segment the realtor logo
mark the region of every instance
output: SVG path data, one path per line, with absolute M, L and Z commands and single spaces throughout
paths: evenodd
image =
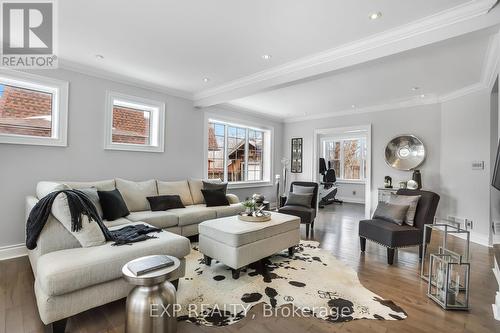
M 53 68 L 57 67 L 57 58 L 54 53 L 54 5 L 53 1 L 43 1 L 30 3 L 5 0 L 1 2 L 2 16 L 2 59 L 1 64 L 3 67 L 28 68 L 38 69 L 43 68 Z

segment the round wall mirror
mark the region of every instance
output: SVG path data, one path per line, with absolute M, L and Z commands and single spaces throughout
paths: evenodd
M 392 139 L 387 145 L 385 149 L 385 159 L 387 164 L 395 169 L 407 171 L 415 169 L 422 164 L 425 159 L 425 148 L 421 140 L 415 136 L 411 135 L 402 135 Z

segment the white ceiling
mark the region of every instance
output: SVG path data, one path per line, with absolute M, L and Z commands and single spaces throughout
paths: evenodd
M 426 98 L 440 96 L 477 83 L 481 80 L 482 69 L 485 62 L 492 31 L 481 31 L 401 53 L 338 71 L 320 78 L 311 78 L 303 82 L 236 100 L 231 102 L 232 105 L 282 118 L 299 117 L 321 114 L 343 113 L 347 110 L 360 109 L 379 104 L 393 103 L 419 97 L 423 93 Z M 411 87 L 420 87 L 414 92 Z
M 468 2 L 467 0 L 308 0 L 140 0 L 72 0 L 59 2 L 59 55 L 62 63 L 94 68 L 100 71 L 113 73 L 161 86 L 192 93 L 211 88 L 239 78 L 284 64 L 299 58 L 382 32 Z M 359 104 L 377 99 L 377 93 L 387 93 L 377 83 L 384 78 L 384 86 L 396 88 L 400 96 L 407 85 L 420 84 L 426 89 L 438 91 L 456 83 L 430 82 L 423 73 L 437 78 L 434 71 L 438 63 L 446 63 L 436 54 L 419 54 L 426 65 L 421 68 L 415 62 L 416 55 L 406 55 L 394 60 L 399 71 L 389 70 L 391 77 L 386 74 L 388 64 L 383 61 L 378 69 L 370 65 L 357 69 L 350 75 L 340 73 L 343 83 L 328 88 L 325 80 L 314 84 L 319 86 L 302 95 L 306 98 L 314 98 L 318 89 L 341 98 L 334 104 L 340 106 L 353 103 L 352 87 L 359 95 Z M 250 105 L 257 105 L 261 108 L 271 106 L 283 113 L 285 101 L 277 104 L 269 94 L 238 101 Z M 384 14 L 380 20 L 369 20 L 367 15 L 378 10 Z M 462 60 L 479 63 L 478 55 L 460 55 Z M 406 82 L 394 77 L 398 73 L 407 73 L 414 80 Z M 376 85 L 367 90 L 358 85 L 362 80 Z M 483 41 L 468 41 L 469 46 L 484 47 Z M 260 57 L 264 54 L 272 54 L 271 61 L 265 61 Z M 450 49 L 461 50 L 463 46 L 452 43 Z M 465 74 L 457 78 L 458 83 L 466 81 Z M 360 71 L 371 70 L 371 78 L 365 80 L 368 75 Z M 104 60 L 96 60 L 95 54 L 103 54 Z M 440 54 L 453 56 L 452 52 L 444 50 Z M 452 70 L 452 65 L 443 70 L 445 74 Z M 472 71 L 474 66 L 467 65 L 465 71 Z M 207 84 L 201 80 L 205 77 L 211 78 Z M 322 109 L 319 101 L 314 110 Z M 457 65 L 459 59 L 449 62 Z M 321 100 L 325 101 L 331 96 L 324 96 Z M 285 96 L 290 94 L 280 90 Z M 407 63 L 411 68 L 405 69 Z

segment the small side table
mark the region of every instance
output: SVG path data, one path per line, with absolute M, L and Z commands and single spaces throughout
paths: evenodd
M 169 280 L 180 266 L 180 260 L 174 257 L 168 256 L 174 261 L 174 265 L 166 268 L 156 270 L 140 276 L 136 276 L 129 270 L 127 265 L 132 262 L 155 256 L 148 256 L 133 260 L 126 264 L 122 268 L 122 274 L 125 280 L 135 286 L 128 295 L 126 303 L 126 316 L 125 333 L 132 333 L 141 332 L 148 333 L 158 333 L 162 332 L 175 333 L 177 329 L 177 319 L 174 312 L 174 306 L 176 303 L 176 290 L 173 284 Z

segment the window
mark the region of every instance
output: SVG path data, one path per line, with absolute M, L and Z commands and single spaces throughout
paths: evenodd
M 67 105 L 68 83 L 61 81 L 29 74 L 5 71 L 8 74 L 0 74 L 0 143 L 46 145 L 67 146 Z
M 345 139 L 327 139 L 323 140 L 323 155 L 326 161 L 330 163 L 330 167 L 334 169 L 338 180 L 355 180 L 364 181 L 366 178 L 366 138 L 347 138 Z
M 164 103 L 116 93 L 108 92 L 106 112 L 106 149 L 157 152 L 164 152 L 164 130 L 165 108 Z
M 242 183 L 269 182 L 271 170 L 270 152 L 271 148 L 271 130 L 260 129 L 213 120 L 208 120 L 207 140 L 208 144 L 208 148 L 207 175 L 208 179 L 220 179 L 232 183 Z

